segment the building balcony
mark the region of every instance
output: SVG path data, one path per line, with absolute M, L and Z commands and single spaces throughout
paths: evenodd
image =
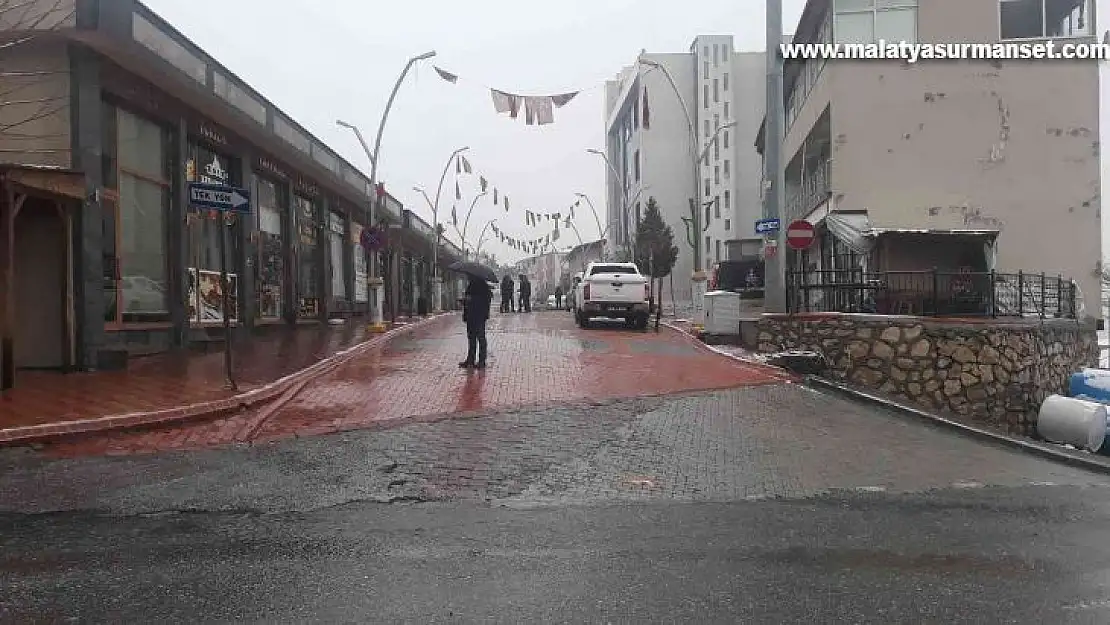
M 831 162 L 827 160 L 822 162 L 811 171 L 807 172 L 798 183 L 787 180 L 787 191 L 784 203 L 786 215 L 791 219 L 802 217 L 828 199 L 831 193 Z

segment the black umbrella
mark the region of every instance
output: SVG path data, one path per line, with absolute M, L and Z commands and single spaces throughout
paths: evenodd
M 449 266 L 450 270 L 462 273 L 487 282 L 495 283 L 499 281 L 495 273 L 490 269 L 479 263 L 472 261 L 458 261 Z

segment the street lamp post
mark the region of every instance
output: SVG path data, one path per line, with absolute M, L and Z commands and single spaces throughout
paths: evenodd
M 783 61 L 778 51 L 782 36 L 782 0 L 767 0 L 766 21 L 767 50 L 766 57 L 767 82 L 766 95 L 766 119 L 764 140 L 765 178 L 770 184 L 765 186 L 763 213 L 765 218 L 782 219 L 784 211 L 785 173 L 782 163 L 782 143 L 784 135 Z M 775 253 L 765 258 L 765 304 L 768 312 L 786 312 L 787 307 L 784 240 L 786 225 L 781 223 L 775 237 L 776 244 Z
M 456 231 L 459 235 L 461 244 L 464 252 L 464 256 L 466 256 L 466 235 L 470 218 L 478 200 L 488 193 L 484 191 L 475 196 L 464 219 L 463 227 L 460 232 L 456 223 L 455 227 Z
M 366 218 L 366 227 L 374 227 L 375 207 L 381 200 L 377 194 L 377 179 L 381 142 L 388 117 L 400 87 L 412 67 L 418 62 L 432 58 L 437 54 L 434 50 L 410 58 L 407 62 L 392 89 L 381 117 L 375 139 L 373 150 L 371 151 L 363 138 L 361 132 L 353 125 L 337 119 L 337 124 L 354 131 L 370 162 L 370 195 Z M 368 286 L 373 304 L 371 312 L 371 328 L 375 331 L 384 331 L 383 313 L 384 301 L 384 280 L 379 274 L 378 255 L 376 251 L 370 253 L 370 264 L 368 276 Z
M 441 279 L 438 273 L 438 253 L 440 245 L 440 226 L 438 218 L 439 204 L 443 185 L 447 174 L 454 159 L 464 152 L 470 149 L 468 145 L 454 150 L 448 158 L 439 181 L 434 202 L 430 200 L 425 192 L 417 186 L 413 188 L 422 194 L 432 210 L 433 216 L 433 230 L 436 234 L 436 239 L 433 246 L 432 259 L 433 281 L 433 312 L 442 312 L 442 286 Z
M 689 107 L 669 70 L 659 62 L 640 56 L 638 63 L 658 70 L 663 73 L 676 97 L 680 102 L 688 124 L 694 189 L 690 203 L 692 227 L 694 231 L 693 252 L 694 265 L 692 279 L 692 298 L 696 316 L 700 314 L 703 308 L 707 275 L 702 266 L 701 234 L 702 230 L 702 214 L 700 172 L 700 159 L 697 130 Z
M 604 229 L 603 229 L 597 212 L 589 197 L 583 193 L 575 193 L 575 195 L 586 202 L 595 220 L 598 230 L 599 238 L 603 236 Z
M 596 149 L 587 149 L 587 152 L 601 157 L 605 163 L 609 171 L 613 176 L 616 183 L 620 188 L 620 206 L 618 206 L 618 211 L 619 219 L 623 221 L 627 219 L 627 213 L 629 204 L 626 191 L 620 175 L 605 153 Z M 631 246 L 629 233 L 625 232 L 626 245 L 631 253 Z M 607 226 L 606 230 L 610 229 Z
M 475 250 L 475 256 L 476 260 L 480 258 L 481 252 L 481 248 L 484 241 L 486 232 L 492 225 L 498 221 L 497 219 L 491 219 L 486 222 L 480 234 Z M 465 245 L 464 248 L 465 251 Z

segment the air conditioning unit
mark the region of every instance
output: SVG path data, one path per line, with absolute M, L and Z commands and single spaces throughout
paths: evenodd
M 739 335 L 740 331 L 739 327 L 740 323 L 741 301 L 739 294 L 731 291 L 713 291 L 705 294 L 705 310 L 704 329 L 707 334 L 720 335 Z

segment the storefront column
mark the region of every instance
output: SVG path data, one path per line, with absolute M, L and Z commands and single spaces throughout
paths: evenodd
M 283 205 L 280 206 L 283 232 L 282 245 L 283 267 L 283 285 L 282 294 L 284 319 L 290 325 L 295 325 L 299 308 L 298 293 L 296 246 L 298 238 L 293 205 L 293 186 L 291 181 L 285 181 L 281 184 Z
M 317 244 L 315 248 L 315 264 L 317 279 L 319 304 L 318 319 L 325 322 L 330 316 L 332 306 L 328 295 L 330 291 L 330 275 L 328 271 L 328 244 L 330 232 L 327 221 L 330 211 L 330 202 L 325 196 L 319 196 L 313 200 L 315 207 L 315 227 Z
M 238 315 L 240 326 L 244 332 L 253 328 L 257 315 L 256 282 L 257 242 L 259 238 L 257 192 L 254 171 L 251 165 L 253 158 L 249 153 L 241 153 L 237 162 L 238 178 L 251 197 L 249 214 L 238 216 L 239 224 L 233 232 L 238 232 L 240 254 L 236 261 L 236 271 L 239 277 L 237 298 L 239 306 Z
M 187 230 L 188 198 L 188 186 L 186 164 L 189 158 L 188 125 L 186 119 L 180 119 L 174 129 L 171 144 L 174 151 L 173 165 L 170 170 L 175 172 L 171 180 L 173 186 L 168 218 L 169 230 L 169 239 L 167 243 L 167 253 L 170 259 L 169 268 L 169 307 L 173 326 L 171 340 L 172 345 L 176 347 L 184 347 L 188 345 L 189 337 L 189 325 L 187 300 L 189 289 Z
M 321 307 L 325 320 L 334 316 L 335 308 L 334 303 L 335 295 L 331 279 L 333 272 L 333 267 L 331 250 L 332 246 L 331 214 L 336 208 L 334 201 L 329 197 L 320 199 L 321 209 L 319 213 L 322 221 L 321 239 L 319 247 L 323 249 L 321 266 L 324 279 L 322 283 L 321 296 L 323 300 Z
M 101 193 L 103 188 L 102 137 L 102 107 L 99 62 L 93 53 L 75 46 L 70 48 L 71 60 L 71 103 L 74 108 L 72 139 L 72 167 L 85 173 L 87 198 L 77 215 L 77 224 L 74 230 L 75 265 L 74 294 L 77 337 L 77 368 L 91 370 L 97 369 L 99 354 L 105 343 L 104 321 L 105 317 L 103 239 L 103 211 L 101 203 Z
M 345 229 L 345 233 L 342 239 L 342 261 L 344 265 L 344 283 L 345 297 L 352 315 L 358 311 L 358 303 L 355 302 L 354 279 L 354 259 L 355 247 L 351 244 L 354 227 L 356 223 L 350 215 L 344 215 Z M 369 259 L 367 259 L 367 269 L 369 266 Z

